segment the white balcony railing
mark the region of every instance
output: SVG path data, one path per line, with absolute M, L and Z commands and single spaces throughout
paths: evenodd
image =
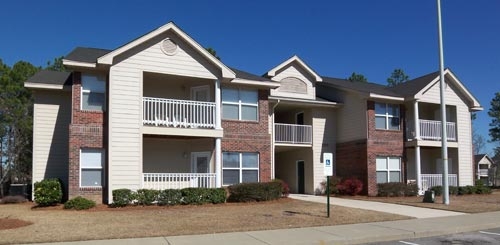
M 442 174 L 421 174 L 421 182 L 422 188 L 423 190 L 427 190 L 435 186 L 442 186 Z M 448 180 L 449 186 L 457 186 L 457 174 L 449 174 L 448 176 Z
M 419 119 L 420 130 L 420 134 L 419 138 L 423 140 L 433 140 L 440 141 L 442 136 L 441 121 Z M 446 128 L 447 130 L 447 137 L 448 141 L 457 141 L 456 132 L 456 122 L 447 122 Z M 407 126 L 407 137 L 410 139 L 414 139 L 418 137 L 415 132 L 414 121 L 408 119 Z
M 479 176 L 488 176 L 488 169 L 479 169 L 478 172 Z
M 143 124 L 147 125 L 192 128 L 215 128 L 215 123 L 216 119 L 215 112 L 215 102 L 209 102 L 167 99 L 161 98 L 143 97 Z
M 143 180 L 142 187 L 145 189 L 153 189 L 157 190 L 172 189 L 180 189 L 192 187 L 216 188 L 215 181 L 216 173 L 143 173 Z
M 308 125 L 285 124 L 279 123 L 275 123 L 275 143 L 302 144 L 312 144 L 312 126 Z

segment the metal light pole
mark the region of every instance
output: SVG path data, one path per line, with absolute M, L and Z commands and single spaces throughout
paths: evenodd
M 442 38 L 442 34 L 441 5 L 440 0 L 437 0 L 438 24 L 438 31 L 439 53 L 440 82 L 440 95 L 441 123 L 441 127 L 442 135 L 441 139 L 442 145 L 441 153 L 442 157 L 443 171 L 442 183 L 443 187 L 443 204 L 449 205 L 449 194 L 448 171 L 448 161 L 447 140 L 446 109 L 444 89 L 445 89 L 444 70 L 443 44 Z

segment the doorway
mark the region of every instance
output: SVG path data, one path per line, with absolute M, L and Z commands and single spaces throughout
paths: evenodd
M 298 162 L 297 160 L 297 190 L 298 194 L 305 194 L 305 175 L 304 166 L 305 162 L 303 160 L 299 160 Z
M 194 173 L 210 173 L 210 152 L 192 152 L 191 155 L 191 172 Z
M 300 113 L 296 113 L 296 119 L 295 121 L 297 122 L 294 122 L 298 125 L 304 125 L 304 113 L 302 112 L 298 112 Z

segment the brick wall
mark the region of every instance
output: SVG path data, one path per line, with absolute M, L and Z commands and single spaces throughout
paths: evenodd
M 336 176 L 343 178 L 355 177 L 363 182 L 363 194 L 368 194 L 366 186 L 368 182 L 367 165 L 367 143 L 366 139 L 361 139 L 363 140 L 358 140 L 336 144 Z
M 81 73 L 75 71 L 73 74 L 72 99 L 72 115 L 69 133 L 69 176 L 68 197 L 71 198 L 78 196 L 82 196 L 93 200 L 99 203 L 103 202 L 103 188 L 99 187 L 80 187 L 80 149 L 85 148 L 104 148 L 104 127 L 105 113 L 98 111 L 82 111 L 80 106 L 81 100 Z
M 368 129 L 367 152 L 367 194 L 374 197 L 377 193 L 376 170 L 376 156 L 386 157 L 391 156 L 401 158 L 401 168 L 402 180 L 405 180 L 405 169 L 404 144 L 404 107 L 400 106 L 400 130 L 379 130 L 375 128 L 375 112 L 374 108 L 375 104 L 373 101 L 368 101 L 367 104 Z
M 222 120 L 222 126 L 224 130 L 224 136 L 221 142 L 222 151 L 225 152 L 229 151 L 234 152 L 255 152 L 259 153 L 259 178 L 261 182 L 271 181 L 271 136 L 269 132 L 268 117 L 269 109 L 269 105 L 268 101 L 269 91 L 263 90 L 259 90 L 259 121 L 257 122 L 230 120 Z

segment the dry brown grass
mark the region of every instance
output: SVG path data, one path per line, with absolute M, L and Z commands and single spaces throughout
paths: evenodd
M 194 206 L 156 207 L 107 208 L 103 205 L 87 211 L 80 211 L 64 210 L 60 207 L 42 208 L 32 209 L 32 204 L 28 203 L 22 204 L 0 205 L 0 218 L 14 218 L 34 223 L 31 225 L 11 230 L 0 230 L 0 243 L 4 244 L 17 243 L 44 242 L 143 237 L 196 234 L 275 229 L 346 224 L 392 220 L 407 219 L 409 217 L 371 211 L 335 206 L 331 206 L 331 218 L 326 218 L 326 208 L 324 204 L 313 203 L 289 199 L 283 199 L 278 201 L 255 203 L 246 203 Z
M 423 203 L 423 197 L 368 197 L 364 196 L 348 197 L 354 199 L 374 201 L 406 205 L 429 208 L 453 211 L 469 213 L 478 213 L 487 212 L 500 211 L 500 190 L 495 190 L 492 194 L 474 195 L 450 195 L 450 204 L 448 205 L 443 204 L 442 196 L 437 196 L 435 199 L 435 203 Z

